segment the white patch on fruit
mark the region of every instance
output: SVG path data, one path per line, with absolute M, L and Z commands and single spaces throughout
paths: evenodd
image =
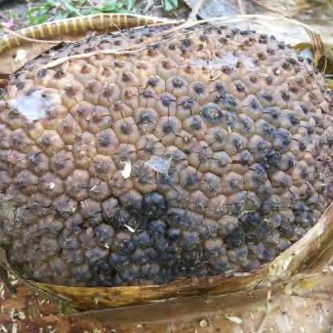
M 157 156 L 152 156 L 149 161 L 145 162 L 145 164 L 157 172 L 163 174 L 168 175 L 172 159 L 172 157 L 168 158 L 165 158 Z
M 243 55 L 235 55 L 234 52 L 228 52 L 227 54 L 223 55 L 223 57 L 216 59 L 212 60 L 198 59 L 190 61 L 190 64 L 199 67 L 207 67 L 211 69 L 219 70 L 224 66 L 226 66 L 232 69 L 234 69 L 239 61 L 241 63 L 250 71 L 255 71 L 259 70 L 259 67 L 254 63 L 253 58 L 247 56 L 242 54 Z
M 312 62 L 314 58 L 314 55 L 312 50 L 310 49 L 312 48 L 307 48 L 303 49 L 300 53 L 300 54 L 303 58 Z
M 8 103 L 10 108 L 18 110 L 22 114 L 29 120 L 32 121 L 40 119 L 45 117 L 47 110 L 55 103 L 51 99 L 43 94 L 41 90 L 37 90 L 28 95 L 23 95 L 9 101 Z
M 135 231 L 135 229 L 129 225 L 125 224 L 124 226 L 132 233 L 136 232 Z
M 229 67 L 234 68 L 239 60 L 239 57 L 234 55 L 234 53 L 232 52 L 228 52 L 223 58 L 222 60 L 224 65 Z
M 239 59 L 240 62 L 250 71 L 255 71 L 259 69 L 259 68 L 253 61 L 253 59 L 244 55 L 242 55 Z
M 125 164 L 123 170 L 121 170 L 121 173 L 124 179 L 128 179 L 129 178 L 131 174 L 132 166 L 130 161 L 125 161 L 124 164 Z

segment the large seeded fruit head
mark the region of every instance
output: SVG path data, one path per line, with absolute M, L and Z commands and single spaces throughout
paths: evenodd
M 12 77 L 7 87 L 0 94 L 0 243 L 7 251 L 10 263 L 26 278 L 47 283 L 82 286 L 111 286 L 167 283 L 180 278 L 205 277 L 230 272 L 251 271 L 270 261 L 304 235 L 315 223 L 331 201 L 333 128 L 329 96 L 322 75 L 295 51 L 273 37 L 211 24 L 202 24 L 169 32 L 163 27 L 144 27 L 86 39 L 73 44 L 59 46 L 30 63 Z

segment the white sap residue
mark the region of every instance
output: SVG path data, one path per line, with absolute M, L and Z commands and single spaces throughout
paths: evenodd
M 172 159 L 172 158 L 167 159 L 162 157 L 156 156 L 152 156 L 149 161 L 146 162 L 146 166 L 147 165 L 157 172 L 163 174 L 167 175 L 169 171 Z
M 314 56 L 313 52 L 310 48 L 306 48 L 301 51 L 300 54 L 303 58 L 307 60 L 305 64 L 307 69 L 307 70 L 312 71 L 313 69 L 312 62 L 313 64 Z
M 252 58 L 244 55 L 242 55 L 241 57 L 240 55 L 239 61 L 250 71 L 255 71 L 259 69 L 259 68 L 254 62 Z
M 236 65 L 239 59 L 238 55 L 237 57 L 233 52 L 228 52 L 223 58 L 224 65 L 229 67 L 234 68 Z
M 310 48 L 307 48 L 303 49 L 300 53 L 300 55 L 305 59 L 307 59 L 311 61 L 312 62 L 314 57 L 313 52 Z
M 121 171 L 121 173 L 124 179 L 128 179 L 129 178 L 131 174 L 132 166 L 130 161 L 125 161 L 124 164 L 125 164 L 124 167 Z
M 236 66 L 238 62 L 242 63 L 244 67 L 245 67 L 250 71 L 255 71 L 259 69 L 259 67 L 254 63 L 253 58 L 247 56 L 243 54 L 239 55 L 235 55 L 234 52 L 228 52 L 222 57 L 216 58 L 212 60 L 201 59 L 191 60 L 189 63 L 198 67 L 208 67 L 208 68 L 217 70 L 223 68 L 221 67 L 226 66 L 232 69 L 234 69 Z
M 135 231 L 135 229 L 129 225 L 125 224 L 123 225 L 132 233 L 136 232 Z
M 15 99 L 9 101 L 9 105 L 12 109 L 16 109 L 28 119 L 32 121 L 37 120 L 45 116 L 47 111 L 53 104 L 52 100 L 49 97 L 43 96 L 42 91 L 37 90 L 28 95 L 24 95 L 20 96 Z

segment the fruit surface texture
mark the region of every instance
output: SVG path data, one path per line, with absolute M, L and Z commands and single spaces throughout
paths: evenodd
M 299 239 L 314 225 L 332 199 L 332 155 L 333 135 L 331 98 L 323 77 L 309 62 L 289 46 L 271 36 L 206 23 L 182 28 L 158 27 L 142 27 L 99 36 L 91 36 L 79 42 L 58 46 L 28 64 L 11 78 L 7 87 L 0 91 L 0 245 L 6 249 L 10 262 L 24 278 L 54 284 L 78 286 L 119 286 L 168 283 L 180 278 L 197 278 L 233 272 L 248 272 L 270 262 Z

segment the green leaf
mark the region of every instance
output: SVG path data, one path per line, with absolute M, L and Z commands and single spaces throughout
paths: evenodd
M 31 14 L 40 12 L 41 11 L 41 7 L 35 7 L 31 8 L 27 10 L 27 14 Z
M 35 19 L 33 15 L 32 14 L 31 12 L 30 14 L 28 10 L 26 14 L 28 17 L 30 25 L 35 25 Z
M 97 8 L 87 7 L 89 8 L 85 8 L 81 10 L 82 15 L 85 15 L 98 14 L 103 12 L 99 9 L 101 8 L 95 7 Z
M 39 8 L 32 8 L 27 11 L 26 15 L 28 16 L 29 22 L 32 25 L 34 25 L 46 22 L 48 20 L 44 18 L 48 16 L 47 14 L 49 10 L 49 9 L 42 7 Z
M 48 5 L 54 7 L 57 5 L 57 2 L 53 0 L 47 0 L 45 5 Z
M 60 20 L 64 19 L 68 17 L 68 14 L 66 12 L 62 11 L 59 11 L 55 14 L 54 19 L 55 20 Z
M 48 15 L 39 15 L 41 16 L 37 16 L 35 19 L 35 24 L 41 24 L 47 22 L 47 21 L 49 17 Z
M 11 20 L 16 21 L 18 19 L 18 15 L 15 11 L 11 10 L 9 12 L 9 16 Z
M 101 11 L 102 12 L 118 12 L 122 10 L 122 5 L 118 3 L 112 3 L 99 7 L 98 7 Z
M 129 11 L 133 10 L 133 8 L 135 4 L 135 0 L 127 0 L 127 6 L 126 6 L 128 11 Z
M 164 10 L 169 12 L 170 11 L 177 8 L 178 6 L 178 0 L 163 0 L 163 6 Z
M 76 0 L 72 2 L 76 3 L 74 4 L 78 3 L 80 7 L 81 6 L 82 6 L 86 4 L 87 0 Z
M 75 5 L 70 1 L 63 1 L 63 3 L 65 7 L 71 14 L 75 14 L 79 16 L 81 16 L 80 12 L 79 11 Z

